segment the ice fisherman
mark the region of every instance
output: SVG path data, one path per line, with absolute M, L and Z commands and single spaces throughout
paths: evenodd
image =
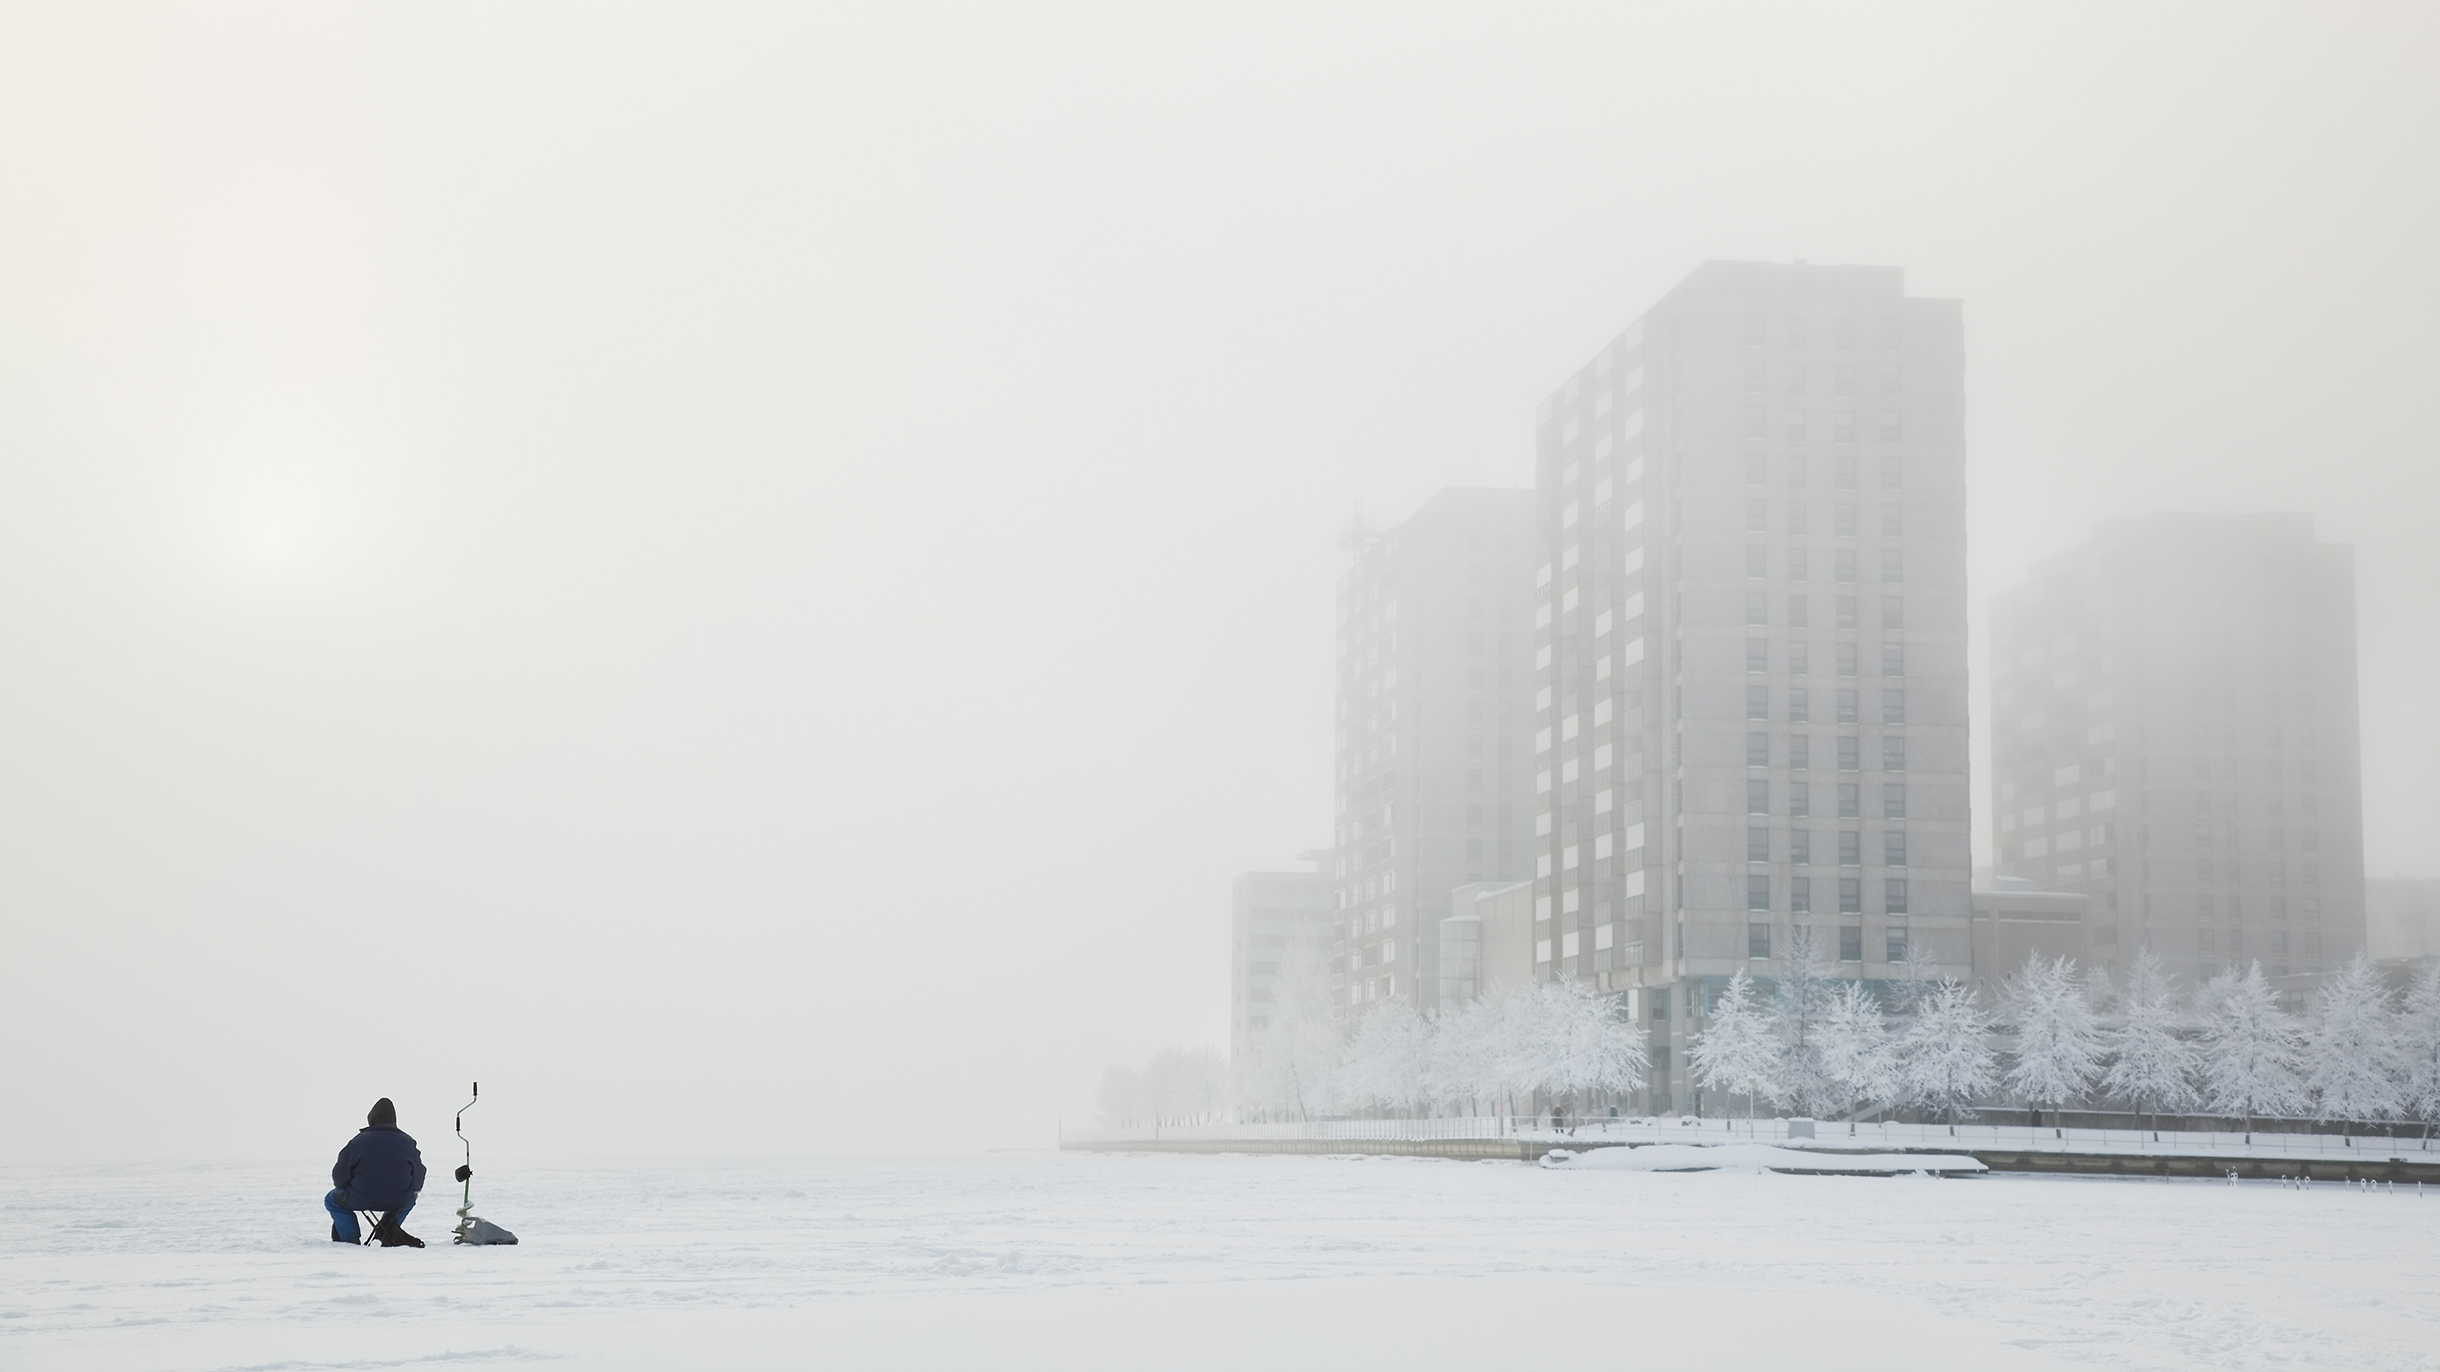
M 354 1244 L 360 1242 L 359 1210 L 380 1213 L 373 1237 L 384 1247 L 400 1246 L 423 1247 L 423 1242 L 399 1227 L 416 1202 L 427 1175 L 415 1140 L 398 1128 L 394 1103 L 384 1096 L 369 1109 L 366 1126 L 340 1151 L 332 1170 L 333 1189 L 325 1197 L 325 1207 L 332 1219 L 331 1241 Z

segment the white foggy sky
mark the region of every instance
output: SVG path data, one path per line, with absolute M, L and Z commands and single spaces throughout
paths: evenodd
M 1475 7 L 6 7 L 0 21 L 0 1157 L 324 1154 L 386 1092 L 433 1152 L 467 1079 L 482 1077 L 493 1146 L 514 1151 L 771 1153 L 902 1146 L 910 1118 L 955 1111 L 984 1143 L 1033 1143 L 1086 1109 L 1103 1063 L 1226 1036 L 1226 881 L 1328 838 L 1333 537 L 1355 502 L 1394 515 L 1443 484 L 1528 484 L 1534 402 L 1704 257 L 1899 264 L 1912 290 L 1966 301 L 1975 604 L 2112 513 L 2302 507 L 2359 550 L 2370 870 L 2440 874 L 2434 619 L 2440 208 L 2434 12 L 2411 6 L 1691 6 Z

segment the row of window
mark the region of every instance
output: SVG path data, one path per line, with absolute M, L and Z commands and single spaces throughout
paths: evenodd
M 1855 583 L 1858 579 L 1858 550 L 1850 548 L 1831 549 L 1832 580 L 1838 583 Z M 1787 581 L 1800 583 L 1808 581 L 1813 563 L 1810 550 L 1801 546 L 1783 549 Z M 1880 580 L 1885 583 L 1904 582 L 1904 549 L 1897 547 L 1886 547 L 1880 550 L 1879 563 Z M 1749 544 L 1745 551 L 1745 574 L 1750 579 L 1768 578 L 1771 544 Z
M 1838 961 L 1862 961 L 1863 932 L 1860 925 L 1841 925 L 1837 935 Z M 1748 922 L 1748 956 L 1757 960 L 1772 957 L 1772 926 L 1766 922 Z M 1904 962 L 1907 956 L 1907 932 L 1904 927 L 1886 929 L 1884 948 L 1886 961 L 1893 963 Z M 1666 1018 L 1665 1002 L 1656 1011 L 1655 1018 Z
M 2210 927 L 2197 929 L 2197 949 L 2199 953 L 2212 954 L 2220 952 L 2218 931 Z M 2322 958 L 2322 940 L 2320 934 L 2307 932 L 2301 936 L 2302 956 L 2310 961 Z M 2270 955 L 2283 958 L 2289 955 L 2289 938 L 2285 930 L 2272 931 Z M 2243 956 L 2245 949 L 2241 930 L 2233 928 L 2226 931 L 2226 952 L 2234 956 Z
M 1831 675 L 1854 678 L 1859 675 L 1860 646 L 1850 640 L 1833 644 Z M 1794 640 L 1786 643 L 1786 672 L 1792 676 L 1812 675 L 1811 643 L 1806 640 Z M 1898 677 L 1905 675 L 1905 644 L 1901 641 L 1884 641 L 1880 647 L 1881 676 Z M 1746 671 L 1765 672 L 1770 670 L 1771 640 L 1766 636 L 1749 636 L 1746 643 Z
M 1834 722 L 1845 724 L 1858 723 L 1860 690 L 1856 688 L 1833 688 Z M 1750 721 L 1771 719 L 1771 688 L 1766 684 L 1755 683 L 1746 687 L 1746 716 Z M 1881 690 L 1881 723 L 1891 725 L 1906 723 L 1905 690 L 1892 687 Z M 1787 723 L 1810 723 L 1811 688 L 1798 686 L 1786 688 Z
M 1880 770 L 1893 772 L 1906 771 L 1905 737 L 1901 735 L 1887 735 L 1881 739 Z M 1772 735 L 1766 732 L 1748 732 L 1745 765 L 1758 768 L 1772 766 Z M 1861 740 L 1852 734 L 1836 737 L 1836 771 L 1861 771 Z M 1811 768 L 1812 735 L 1794 734 L 1787 737 L 1786 765 L 1795 771 Z M 1749 782 L 1749 787 L 1757 785 L 1767 786 L 1768 782 Z
M 1859 597 L 1853 593 L 1833 596 L 1833 628 L 1840 631 L 1859 630 Z M 1749 590 L 1745 599 L 1745 624 L 1754 627 L 1768 627 L 1771 623 L 1768 591 Z M 1786 626 L 1795 629 L 1811 629 L 1812 597 L 1800 593 L 1788 596 L 1786 608 Z M 1878 627 L 1886 631 L 1902 631 L 1905 627 L 1904 597 L 1892 595 L 1881 597 L 1881 619 Z
M 2210 884 L 2217 878 L 2233 885 L 2246 879 L 2238 859 L 2227 859 L 2215 863 L 2211 858 L 2196 859 L 2197 882 Z M 2263 865 L 2260 879 L 2271 885 L 2284 885 L 2288 878 L 2288 864 L 2282 861 L 2272 861 Z M 2300 885 L 2317 886 L 2319 881 L 2319 865 L 2316 861 L 2297 864 Z
M 1858 367 L 1852 363 L 1836 363 L 1830 369 L 1831 395 L 1841 398 L 1853 398 L 1859 396 L 1861 379 Z M 1783 362 L 1780 367 L 1781 393 L 1789 395 L 1809 394 L 1809 378 L 1806 366 L 1801 362 Z M 1769 392 L 1769 369 L 1763 360 L 1749 357 L 1744 366 L 1744 388 L 1750 395 Z M 1897 399 L 1901 393 L 1901 373 L 1893 361 L 1879 367 L 1877 395 L 1884 399 Z
M 1852 502 L 1837 502 L 1832 507 L 1832 527 L 1826 532 L 1839 537 L 1858 536 L 1858 507 Z M 1813 532 L 1810 504 L 1795 500 L 1785 506 L 1785 534 L 1809 537 Z M 1884 537 L 1899 537 L 1904 535 L 1904 504 L 1887 500 L 1879 505 L 1878 531 Z M 1746 532 L 1771 533 L 1771 500 L 1755 496 L 1746 501 Z
M 1810 487 L 1811 464 L 1807 454 L 1800 452 L 1782 453 L 1780 460 L 1782 484 L 1791 489 L 1806 489 Z M 1881 454 L 1877 463 L 1877 486 L 1883 490 L 1898 490 L 1904 487 L 1904 456 L 1896 451 Z M 1841 452 L 1832 458 L 1831 488 L 1837 490 L 1855 490 L 1860 488 L 1857 457 Z M 1748 449 L 1743 460 L 1745 485 L 1766 486 L 1770 484 L 1771 458 L 1761 449 Z
M 1809 412 L 1801 407 L 1784 410 L 1779 428 L 1779 437 L 1786 442 L 1805 442 L 1809 436 Z M 1853 411 L 1842 410 L 1831 413 L 1829 436 L 1834 443 L 1852 444 L 1857 441 L 1859 430 L 1858 417 Z M 1745 408 L 1744 437 L 1751 442 L 1770 438 L 1771 429 L 1768 406 L 1748 404 Z M 1893 444 L 1903 441 L 1903 422 L 1897 411 L 1884 411 L 1879 416 L 1877 432 L 1880 443 Z
M 1881 818 L 1902 819 L 1907 817 L 1907 789 L 1904 783 L 1891 782 L 1881 784 Z M 1836 818 L 1860 818 L 1861 782 L 1839 782 L 1834 785 Z M 1761 815 L 1774 813 L 1771 804 L 1772 782 L 1756 778 L 1747 782 L 1747 814 Z M 1808 818 L 1813 816 L 1811 801 L 1813 788 L 1810 783 L 1799 781 L 1788 786 L 1788 816 L 1795 818 Z
M 1771 910 L 1777 908 L 1773 903 L 1775 878 L 1767 874 L 1755 873 L 1747 877 L 1748 910 Z M 1836 881 L 1837 912 L 1842 913 L 1861 913 L 1863 880 L 1859 877 L 1838 877 Z M 1810 913 L 1813 909 L 1813 879 L 1798 875 L 1788 879 L 1789 909 L 1791 913 Z M 1898 877 L 1883 878 L 1883 913 L 1907 914 L 1907 879 Z M 1754 956 L 1768 956 L 1767 951 Z
M 1830 320 L 1830 337 L 1833 347 L 1840 351 L 1855 351 L 1865 332 L 1861 321 L 1854 315 L 1837 315 Z M 1762 346 L 1769 340 L 1771 318 L 1767 313 L 1753 312 L 1743 316 L 1741 338 L 1747 346 Z M 1878 317 L 1871 332 L 1883 350 L 1896 350 L 1901 348 L 1903 333 L 1900 317 L 1892 315 Z M 1785 318 L 1781 335 L 1784 345 L 1793 349 L 1807 348 L 1812 329 L 1810 320 L 1801 314 Z
M 1862 866 L 1862 835 L 1856 830 L 1836 831 L 1837 865 L 1847 867 Z M 1896 867 L 1908 866 L 1906 832 L 1900 829 L 1884 831 L 1882 865 Z M 1812 829 L 1797 828 L 1790 831 L 1789 862 L 1800 865 L 1812 865 L 1815 861 Z M 1749 827 L 1747 861 L 1752 862 L 1773 862 L 1772 830 L 1766 827 Z
M 2198 918 L 2208 921 L 2218 917 L 2221 910 L 2220 902 L 2224 900 L 2226 917 L 2231 921 L 2245 918 L 2243 895 L 2232 892 L 2222 896 L 2204 891 L 2196 896 L 2196 911 Z M 2289 899 L 2284 893 L 2267 896 L 2267 911 L 2257 910 L 2272 919 L 2285 921 L 2290 915 Z M 2322 915 L 2321 901 L 2317 895 L 2305 895 L 2298 898 L 2297 909 L 2305 921 L 2318 922 Z

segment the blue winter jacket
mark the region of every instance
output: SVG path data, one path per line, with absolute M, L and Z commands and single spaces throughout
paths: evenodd
M 341 1151 L 331 1172 L 335 1188 L 348 1198 L 352 1208 L 368 1210 L 391 1210 L 413 1201 L 421 1190 L 427 1174 L 414 1139 L 393 1126 L 365 1126 Z

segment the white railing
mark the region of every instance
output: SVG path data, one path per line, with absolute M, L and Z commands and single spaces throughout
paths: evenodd
M 1877 1122 L 1812 1122 L 1810 1139 L 1787 1119 L 1729 1120 L 1596 1119 L 1570 1122 L 1555 1130 L 1547 1117 L 1478 1116 L 1423 1119 L 1367 1119 L 1218 1124 L 1187 1124 L 1063 1131 L 1062 1144 L 1109 1146 L 1135 1142 L 1380 1141 L 1467 1140 L 1509 1138 L 1546 1143 L 1695 1143 L 1750 1139 L 1826 1149 L 1929 1149 L 2108 1154 L 2130 1156 L 2224 1156 L 2234 1159 L 2284 1159 L 2381 1163 L 2393 1158 L 2440 1162 L 2428 1140 L 2374 1135 L 2097 1129 L 2043 1126 Z

